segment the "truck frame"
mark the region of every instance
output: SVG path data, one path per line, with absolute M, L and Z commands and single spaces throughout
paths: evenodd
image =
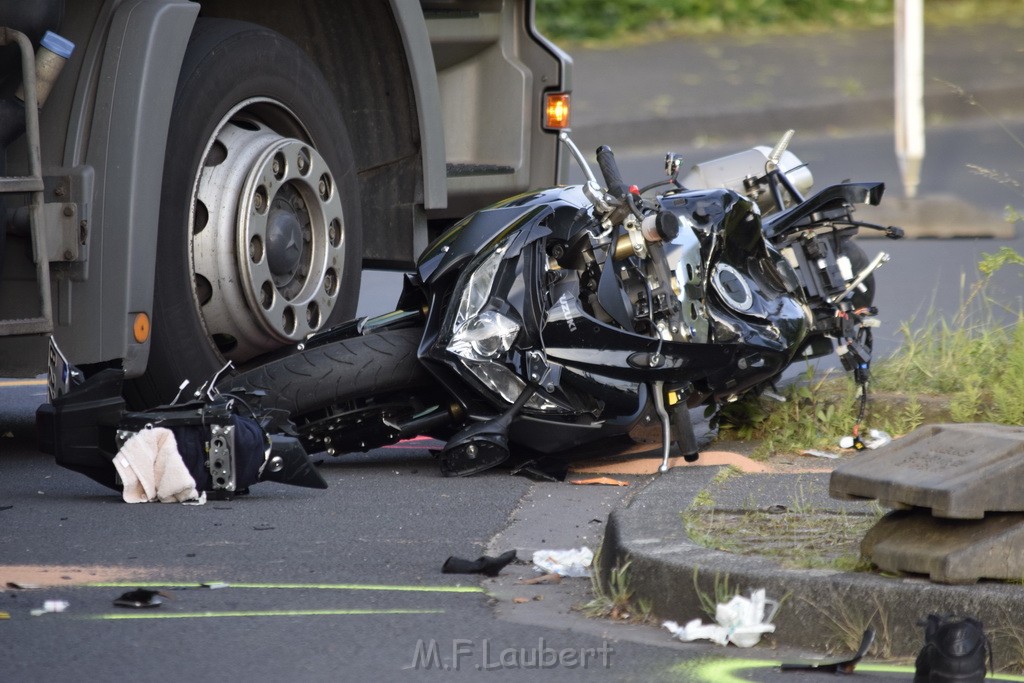
M 52 334 L 70 361 L 87 372 L 106 367 L 124 368 L 128 401 L 140 407 L 168 402 L 185 378 L 199 385 L 229 360 L 243 368 L 355 313 L 362 267 L 407 268 L 433 235 L 466 213 L 506 196 L 558 182 L 567 162 L 558 146 L 557 125 L 545 119 L 546 102 L 571 90 L 571 59 L 535 31 L 532 0 L 290 0 L 36 0 L 0 0 L 0 377 L 29 377 L 46 370 L 48 337 Z M 35 108 L 35 52 L 47 29 L 76 45 L 44 103 Z M 25 105 L 13 94 L 21 84 Z

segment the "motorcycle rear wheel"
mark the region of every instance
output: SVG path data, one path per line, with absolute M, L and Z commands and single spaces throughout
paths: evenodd
M 329 450 L 321 437 L 326 428 L 342 434 L 348 429 L 356 430 L 371 419 L 401 414 L 410 416 L 422 408 L 421 398 L 432 395 L 436 383 L 418 360 L 417 352 L 423 329 L 416 327 L 382 331 L 304 350 L 241 373 L 223 381 L 219 388 L 230 393 L 265 391 L 262 407 L 284 410 L 289 414 L 308 450 Z M 338 454 L 347 450 L 365 450 L 388 442 L 357 441 L 352 448 L 339 449 Z

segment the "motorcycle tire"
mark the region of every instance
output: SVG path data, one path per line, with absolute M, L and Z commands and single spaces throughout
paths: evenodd
M 420 327 L 379 331 L 369 335 L 356 337 L 302 351 L 238 374 L 221 382 L 221 391 L 261 391 L 266 393 L 262 400 L 263 407 L 286 410 L 297 423 L 303 423 L 309 414 L 343 404 L 350 404 L 349 408 L 358 409 L 362 401 L 368 401 L 397 392 L 422 390 L 434 384 L 434 380 L 418 360 L 417 351 L 423 332 Z
M 168 133 L 157 244 L 151 345 L 145 374 L 126 385 L 126 397 L 135 408 L 169 401 L 184 378 L 199 387 L 230 359 L 238 365 L 301 339 L 307 333 L 352 318 L 358 298 L 362 250 L 357 171 L 349 135 L 333 91 L 315 63 L 294 43 L 273 30 L 247 22 L 202 17 L 196 21 L 182 64 Z M 235 247 L 248 242 L 249 250 Z M 247 186 L 260 182 L 253 192 Z

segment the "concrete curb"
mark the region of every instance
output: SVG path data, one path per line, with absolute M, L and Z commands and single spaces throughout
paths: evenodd
M 971 615 L 981 620 L 988 630 L 1000 625 L 1019 624 L 1019 615 L 1024 614 L 1024 593 L 1018 585 L 982 583 L 967 586 L 939 585 L 920 578 L 888 578 L 871 574 L 818 570 L 793 570 L 764 557 L 735 555 L 698 546 L 687 537 L 679 514 L 712 479 L 718 468 L 669 470 L 636 496 L 628 506 L 611 512 L 600 556 L 602 574 L 607 577 L 611 568 L 631 562 L 628 576 L 637 600 L 649 600 L 656 617 L 684 623 L 694 618 L 709 619 L 702 611 L 697 590 L 713 597 L 716 581 L 726 580 L 743 594 L 764 587 L 769 597 L 785 601 L 775 618 L 774 642 L 804 649 L 849 648 L 843 636 L 856 640 L 869 622 L 878 630 L 878 644 L 888 645 L 888 656 L 913 657 L 923 644 L 923 628 L 917 624 L 929 614 Z

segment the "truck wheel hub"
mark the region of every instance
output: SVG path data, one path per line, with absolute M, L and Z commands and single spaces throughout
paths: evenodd
M 286 203 L 276 199 L 270 211 L 267 222 L 267 261 L 275 282 L 279 286 L 289 281 L 295 276 L 300 259 L 303 254 L 303 232 L 299 220 L 289 205 L 281 206 Z
M 256 119 L 237 116 L 220 127 L 198 172 L 193 208 L 191 253 L 196 299 L 208 332 L 226 358 L 242 361 L 290 342 L 298 341 L 322 326 L 337 303 L 345 250 L 343 211 L 332 171 L 314 147 L 301 140 L 280 134 Z

